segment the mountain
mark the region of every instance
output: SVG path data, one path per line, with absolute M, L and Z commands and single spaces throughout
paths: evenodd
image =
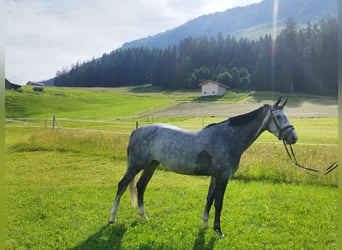
M 190 36 L 195 37 L 204 36 L 213 37 L 220 33 L 224 36 L 231 35 L 239 37 L 246 37 L 252 39 L 257 39 L 261 35 L 271 33 L 273 21 L 273 13 L 275 2 L 278 2 L 277 26 L 282 27 L 288 18 L 292 18 L 296 21 L 298 25 L 303 25 L 309 22 L 316 22 L 328 17 L 337 17 L 338 4 L 338 0 L 265 0 L 259 3 L 253 4 L 243 7 L 238 7 L 215 13 L 201 16 L 173 29 L 144 38 L 125 43 L 121 48 L 146 47 L 166 48 L 171 45 L 176 45 L 182 40 Z

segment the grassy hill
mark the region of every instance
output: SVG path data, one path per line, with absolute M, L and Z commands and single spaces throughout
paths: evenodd
M 52 88 L 54 87 L 45 88 L 45 92 L 34 92 L 30 87 L 25 87 L 22 92 L 10 91 L 6 91 L 6 111 L 5 116 L 12 118 L 42 118 L 47 114 L 65 118 L 80 118 L 85 117 L 89 119 L 114 119 L 122 117 L 138 115 L 149 110 L 157 109 L 157 108 L 174 102 L 173 98 L 168 98 L 157 96 L 144 96 L 125 94 L 113 92 L 105 89 L 98 89 L 88 90 L 82 89 Z
M 6 91 L 6 118 L 43 118 L 47 115 L 51 116 L 55 115 L 62 118 L 112 120 L 117 119 L 152 115 L 160 110 L 171 108 L 178 104 L 183 103 L 204 104 L 201 108 L 208 116 L 220 116 L 215 113 L 211 114 L 204 109 L 214 103 L 229 104 L 246 104 L 246 107 L 250 109 L 257 108 L 257 105 L 274 102 L 280 96 L 284 96 L 289 98 L 288 107 L 296 107 L 297 113 L 302 111 L 297 108 L 305 102 L 328 107 L 337 112 L 337 98 L 308 95 L 293 95 L 270 92 L 242 92 L 238 93 L 229 91 L 222 97 L 200 97 L 200 91 L 163 91 L 149 85 L 144 86 L 115 88 L 65 88 L 47 87 L 44 92 L 35 92 L 29 87 L 24 87 L 22 92 L 13 91 L 13 90 Z M 189 117 L 193 116 L 190 109 L 187 113 L 183 113 L 178 116 Z M 183 110 L 175 110 L 175 112 L 179 112 Z M 222 113 L 221 109 L 218 113 Z

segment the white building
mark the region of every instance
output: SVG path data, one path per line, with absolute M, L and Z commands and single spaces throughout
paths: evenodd
M 201 88 L 201 95 L 204 96 L 223 96 L 228 89 L 229 87 L 221 83 L 215 81 L 209 80 L 208 80 L 199 84 L 199 85 Z

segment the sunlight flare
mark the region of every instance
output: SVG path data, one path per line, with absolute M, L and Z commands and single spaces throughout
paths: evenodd
M 272 38 L 271 57 L 271 73 L 272 85 L 273 87 L 274 78 L 276 53 L 276 46 L 277 28 L 278 10 L 278 0 L 274 0 L 273 12 L 272 31 Z

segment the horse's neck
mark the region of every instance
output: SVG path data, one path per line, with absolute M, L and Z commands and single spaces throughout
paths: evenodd
M 265 126 L 266 121 L 269 117 L 268 116 L 268 109 L 266 108 L 261 111 L 262 113 L 259 115 L 253 120 L 241 126 L 241 129 L 239 135 L 239 139 L 241 142 L 243 147 L 243 151 L 247 149 L 260 135 L 261 133 L 265 131 L 266 127 Z

